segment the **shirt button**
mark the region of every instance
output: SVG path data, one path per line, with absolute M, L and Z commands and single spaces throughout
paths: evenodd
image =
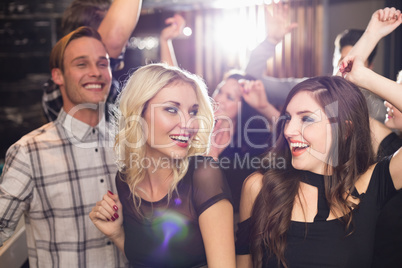
M 103 183 L 104 181 L 104 179 L 100 179 L 100 182 Z
M 95 134 L 95 129 L 92 129 L 92 133 Z
M 95 148 L 95 152 L 98 152 L 98 150 L 99 149 Z
M 112 244 L 109 240 L 107 243 L 107 245 L 111 245 Z

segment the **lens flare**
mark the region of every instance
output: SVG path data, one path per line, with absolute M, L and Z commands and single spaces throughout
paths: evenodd
M 171 242 L 178 242 L 186 238 L 188 233 L 188 221 L 186 217 L 178 212 L 172 211 L 155 211 L 155 218 L 153 222 L 152 227 L 153 231 L 159 236 L 161 241 L 163 241 L 159 250 L 165 251 Z M 175 200 L 175 204 L 181 203 L 181 200 Z

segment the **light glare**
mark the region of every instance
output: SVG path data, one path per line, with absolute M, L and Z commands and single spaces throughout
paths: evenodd
M 183 34 L 186 36 L 191 36 L 192 34 L 192 29 L 189 27 L 185 27 L 183 30 Z

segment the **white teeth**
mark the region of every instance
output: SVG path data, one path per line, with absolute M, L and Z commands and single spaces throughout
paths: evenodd
M 171 138 L 175 140 L 177 140 L 181 142 L 188 142 L 189 138 L 188 136 L 174 135 L 170 135 Z
M 291 147 L 305 148 L 309 146 L 308 145 L 304 143 L 291 143 Z
M 89 84 L 85 86 L 85 88 L 90 89 L 97 89 L 101 88 L 101 85 L 99 84 Z

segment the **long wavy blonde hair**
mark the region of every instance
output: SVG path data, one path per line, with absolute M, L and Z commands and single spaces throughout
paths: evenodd
M 176 190 L 178 182 L 183 178 L 187 171 L 188 167 L 188 157 L 196 155 L 208 154 L 214 119 L 212 103 L 212 99 L 208 95 L 206 86 L 202 79 L 197 76 L 179 68 L 166 65 L 167 64 L 150 64 L 140 68 L 132 74 L 126 83 L 117 103 L 118 108 L 114 112 L 116 127 L 115 151 L 118 158 L 117 162 L 121 173 L 125 174 L 125 182 L 129 185 L 134 201 L 134 206 L 140 214 L 141 199 L 138 193 L 139 188 L 138 184 L 144 180 L 147 171 L 142 165 L 132 165 L 132 156 L 136 155 L 136 159 L 143 159 L 146 155 L 146 134 L 145 120 L 143 116 L 148 103 L 159 91 L 170 85 L 178 83 L 184 83 L 190 85 L 194 90 L 196 94 L 199 107 L 197 115 L 200 130 L 193 139 L 187 155 L 185 158 L 177 160 L 176 165 L 173 165 L 173 181 L 168 192 L 168 200 L 170 200 L 171 194 Z

